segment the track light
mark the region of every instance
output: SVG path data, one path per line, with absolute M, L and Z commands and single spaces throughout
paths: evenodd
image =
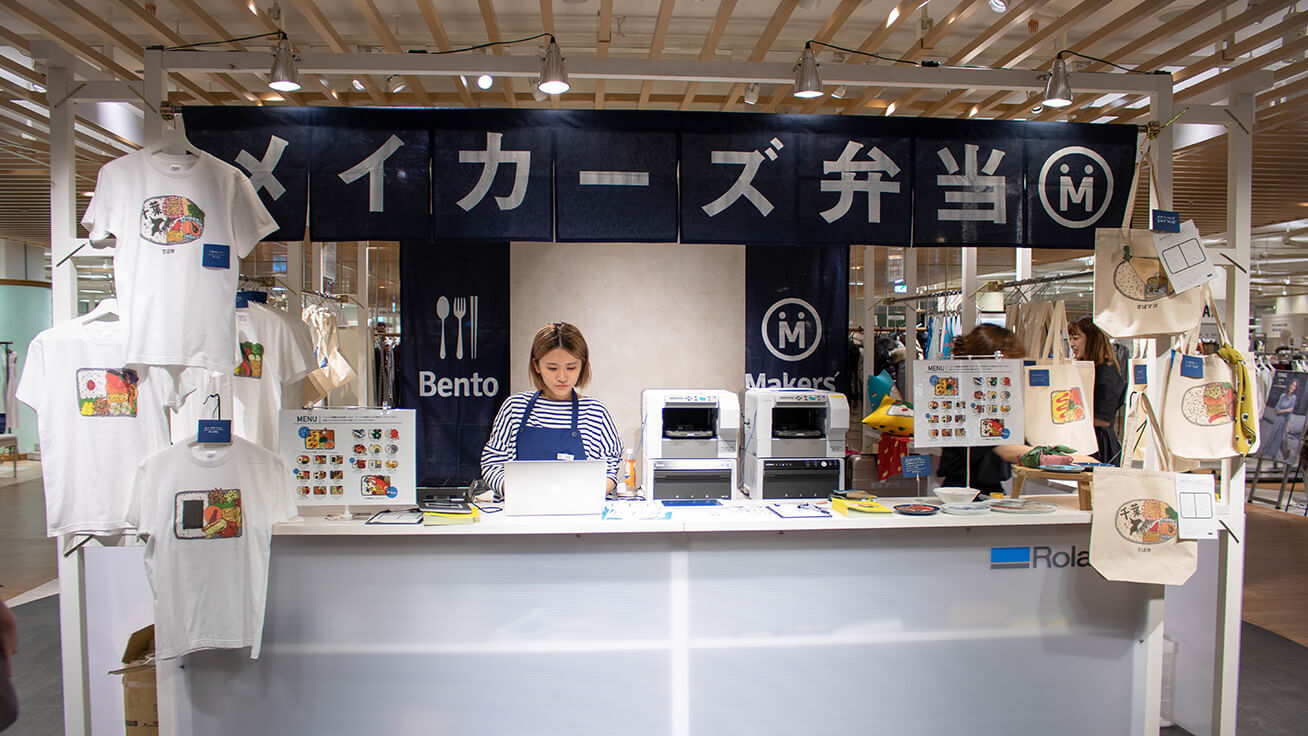
M 571 88 L 568 81 L 561 51 L 554 37 L 551 35 L 542 62 L 539 89 L 546 94 L 563 94 Z
M 843 99 L 847 94 L 847 86 L 842 84 L 832 91 L 830 95 L 831 98 L 837 100 Z
M 749 105 L 757 105 L 759 98 L 759 83 L 748 83 L 744 92 L 744 102 Z
M 1057 108 L 1066 107 L 1072 103 L 1072 96 L 1068 79 L 1066 63 L 1063 58 L 1063 52 L 1060 51 L 1054 60 L 1051 71 L 1048 77 L 1042 104 L 1046 106 Z
M 1007 0 L 989 0 L 988 5 L 995 13 L 1004 13 L 1008 8 Z
M 806 43 L 804 50 L 794 69 L 796 75 L 794 85 L 793 96 L 803 98 L 815 98 L 823 95 L 822 84 L 814 54 L 810 43 Z
M 531 85 L 531 90 L 533 98 L 536 102 L 542 102 L 548 98 L 547 94 L 540 90 L 539 84 L 539 80 L 532 80 Z
M 272 89 L 281 92 L 292 92 L 297 91 L 302 88 L 298 81 L 298 75 L 295 57 L 291 48 L 286 34 L 281 32 L 276 47 L 268 85 Z
M 365 91 L 365 86 L 361 80 L 357 78 L 353 78 L 351 81 L 351 85 L 356 91 L 361 92 Z
M 405 89 L 407 85 L 403 77 L 396 75 L 390 75 L 387 79 L 387 88 L 390 93 L 393 94 L 399 93 Z

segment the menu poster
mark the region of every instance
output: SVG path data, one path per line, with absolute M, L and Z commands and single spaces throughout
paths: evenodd
M 293 478 L 297 505 L 410 505 L 416 503 L 415 411 L 410 409 L 301 409 L 280 411 L 279 432 L 281 454 Z
M 1021 385 L 1022 361 L 986 359 L 924 360 L 915 364 L 913 394 L 915 415 L 914 428 L 914 446 L 918 448 L 953 446 L 986 446 L 1021 443 L 1025 435 Z

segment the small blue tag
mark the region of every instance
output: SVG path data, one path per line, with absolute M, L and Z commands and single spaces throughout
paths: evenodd
M 1048 387 L 1050 384 L 1050 371 L 1047 369 L 1038 369 L 1029 371 L 1029 386 L 1038 387 Z
M 211 444 L 228 444 L 232 442 L 231 425 L 230 420 L 202 420 L 198 421 L 197 442 Z
M 930 461 L 928 457 L 924 455 L 908 455 L 903 457 L 902 462 L 902 468 L 903 476 L 912 478 L 926 476 L 930 474 Z
M 235 307 L 239 309 L 243 309 L 248 307 L 248 299 L 243 292 L 238 291 L 235 298 Z
M 203 245 L 202 266 L 207 268 L 226 269 L 230 267 L 230 249 L 228 245 L 205 243 Z
M 1203 360 L 1200 356 L 1184 355 L 1181 358 L 1181 363 L 1180 372 L 1183 377 L 1198 379 L 1203 379 L 1204 375 L 1203 367 Z
M 1133 379 L 1135 384 L 1140 385 L 1147 384 L 1147 370 L 1148 366 L 1144 364 L 1138 364 L 1133 367 Z
M 1160 232 L 1178 233 L 1180 228 L 1180 217 L 1178 212 L 1154 209 L 1152 212 L 1152 230 Z

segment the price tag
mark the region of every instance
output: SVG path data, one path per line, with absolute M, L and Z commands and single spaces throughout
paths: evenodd
M 198 420 L 197 441 L 206 444 L 228 444 L 232 442 L 231 425 L 230 420 Z
M 230 267 L 230 246 L 219 244 L 203 243 L 202 266 L 207 268 L 226 269 Z
M 1133 367 L 1134 384 L 1143 385 L 1147 383 L 1148 366 L 1145 364 L 1138 364 Z
M 930 473 L 930 461 L 928 457 L 924 455 L 907 455 L 902 460 L 902 468 L 903 476 L 909 478 L 914 478 L 928 476 Z
M 1047 369 L 1037 369 L 1029 371 L 1029 386 L 1036 387 L 1048 387 L 1050 384 L 1050 371 Z
M 1196 379 L 1203 379 L 1204 375 L 1203 364 L 1202 358 L 1190 355 L 1182 355 L 1181 360 L 1180 374 L 1184 377 Z
M 1177 233 L 1180 231 L 1180 218 L 1178 212 L 1155 209 L 1152 212 L 1152 230 L 1160 232 Z

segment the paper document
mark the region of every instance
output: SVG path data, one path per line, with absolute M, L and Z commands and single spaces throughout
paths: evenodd
M 1216 511 L 1214 476 L 1206 474 L 1193 474 L 1184 473 L 1176 475 L 1177 511 L 1179 515 L 1178 526 L 1178 538 L 1185 539 L 1217 538 L 1220 526 Z
M 1214 275 L 1214 266 L 1202 243 L 1197 228 L 1192 219 L 1181 223 L 1179 233 L 1154 233 L 1153 238 L 1163 268 L 1174 291 L 1179 293 L 1201 285 L 1212 279 Z

